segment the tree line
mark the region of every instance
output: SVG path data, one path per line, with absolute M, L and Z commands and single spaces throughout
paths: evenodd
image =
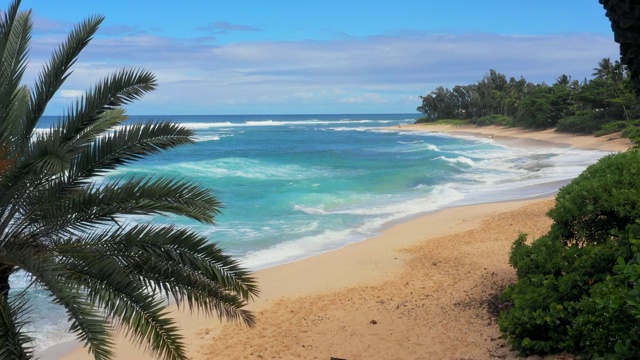
M 564 74 L 557 77 L 552 85 L 528 82 L 524 77 L 517 78 L 507 76 L 492 69 L 478 82 L 466 85 L 456 85 L 451 89 L 440 86 L 424 96 L 420 96 L 421 104 L 416 109 L 425 115 L 417 122 L 429 122 L 446 119 L 456 119 L 467 120 L 478 125 L 487 125 L 494 124 L 539 129 L 557 127 L 559 131 L 583 133 L 592 133 L 601 130 L 606 124 L 618 121 L 628 121 L 640 117 L 640 108 L 638 100 L 634 92 L 628 68 L 619 62 L 604 58 L 595 66 L 592 79 L 575 80 L 569 75 Z

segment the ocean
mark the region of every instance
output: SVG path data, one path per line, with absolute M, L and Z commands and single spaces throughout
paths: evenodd
M 535 145 L 528 147 L 507 147 L 489 138 L 455 137 L 442 134 L 404 131 L 400 125 L 413 123 L 420 114 L 337 114 L 329 115 L 138 116 L 133 116 L 132 120 L 169 119 L 195 130 L 197 143 L 162 153 L 109 173 L 102 181 L 124 177 L 154 175 L 178 177 L 199 183 L 211 189 L 224 206 L 213 227 L 173 216 L 151 218 L 156 223 L 172 223 L 193 228 L 219 244 L 226 252 L 240 259 L 246 267 L 256 270 L 294 261 L 339 248 L 374 236 L 390 225 L 450 206 L 541 197 L 552 194 L 607 152 Z M 67 333 L 66 317 L 60 308 L 49 304 L 45 292 L 30 287 L 27 291 L 32 300 L 34 321 L 29 325 L 38 350 L 72 338 Z M 27 278 L 20 274 L 11 279 L 14 291 L 24 290 Z M 47 118 L 42 126 L 46 127 L 56 119 Z M 128 221 L 149 220 L 129 216 Z

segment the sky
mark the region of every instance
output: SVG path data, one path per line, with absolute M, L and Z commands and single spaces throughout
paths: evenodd
M 33 10 L 34 30 L 25 82 L 31 84 L 51 53 L 77 23 L 92 15 L 101 14 L 106 17 L 98 33 L 79 58 L 72 74 L 47 108 L 46 115 L 62 115 L 74 100 L 112 72 L 125 67 L 141 68 L 154 72 L 158 81 L 158 89 L 126 107 L 130 115 L 298 114 L 345 113 L 413 113 L 420 104 L 420 97 L 440 86 L 450 87 L 478 82 L 491 68 L 513 78 L 552 84 L 562 73 L 579 80 L 590 77 L 601 58 L 619 59 L 619 50 L 604 10 L 597 0 L 497 0 L 291 1 L 131 0 L 22 0 L 21 10 Z M 1 10 L 8 8 L 9 0 L 0 0 Z

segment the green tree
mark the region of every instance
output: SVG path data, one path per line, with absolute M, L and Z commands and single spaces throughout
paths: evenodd
M 28 300 L 10 289 L 10 277 L 20 270 L 29 274 L 33 285 L 44 289 L 52 301 L 62 306 L 68 315 L 70 329 L 96 359 L 112 358 L 112 331 L 119 328 L 133 341 L 144 345 L 154 356 L 167 359 L 186 359 L 186 351 L 177 327 L 166 311 L 167 298 L 173 298 L 179 306 L 254 325 L 254 316 L 243 307 L 259 291 L 251 275 L 206 238 L 187 229 L 150 223 L 127 223 L 125 215 L 175 214 L 211 224 L 221 205 L 206 188 L 186 181 L 161 177 L 143 177 L 95 182 L 96 178 L 117 167 L 158 152 L 193 142 L 191 130 L 168 122 L 124 123 L 127 117 L 122 107 L 156 88 L 155 76 L 143 70 L 123 69 L 105 78 L 72 105 L 56 125 L 44 131 L 35 131 L 47 104 L 71 73 L 71 68 L 102 22 L 102 16 L 91 17 L 77 25 L 53 54 L 30 88 L 20 84 L 27 65 L 27 52 L 32 29 L 31 11 L 19 11 L 20 0 L 15 0 L 0 18 L 0 359 L 27 359 L 32 356 L 30 335 L 22 327 L 29 321 Z
M 597 78 L 611 79 L 618 77 L 618 73 L 622 71 L 621 65 L 618 61 L 612 62 L 610 58 L 604 58 L 600 60 L 597 67 L 593 69 L 595 71 L 591 74 Z
M 567 74 L 562 74 L 562 75 L 556 78 L 556 83 L 555 81 L 554 85 L 558 85 L 568 87 L 571 85 L 571 76 L 565 75 Z
M 521 111 L 515 119 L 515 125 L 529 128 L 542 129 L 554 127 L 561 118 L 567 115 L 569 109 L 568 102 L 570 94 L 570 90 L 566 87 L 561 85 L 555 85 L 550 87 L 548 86 L 540 87 L 533 91 L 522 101 Z

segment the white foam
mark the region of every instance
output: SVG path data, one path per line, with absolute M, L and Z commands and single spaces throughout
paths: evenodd
M 443 160 L 449 163 L 462 163 L 470 166 L 474 166 L 476 164 L 473 160 L 463 156 L 459 156 L 455 158 L 448 158 L 444 156 L 440 156 L 434 159 L 435 160 Z
M 297 125 L 320 125 L 343 124 L 355 124 L 372 123 L 372 120 L 323 120 L 312 119 L 308 120 L 279 121 L 269 120 L 251 120 L 243 122 L 209 122 L 203 123 L 191 122 L 177 123 L 180 125 L 188 128 L 195 129 L 222 128 L 251 127 L 274 126 Z
M 322 208 L 316 207 L 307 207 L 299 205 L 294 205 L 294 210 L 303 212 L 304 213 L 311 215 L 324 215 L 328 213 Z
M 163 173 L 167 172 L 181 174 L 196 174 L 200 178 L 213 178 L 234 177 L 252 179 L 285 180 L 299 180 L 313 178 L 324 177 L 330 175 L 329 171 L 320 167 L 311 168 L 300 165 L 288 164 L 285 165 L 281 164 L 276 165 L 258 160 L 247 158 L 225 158 L 195 162 L 182 162 L 164 166 L 127 167 L 111 171 L 108 176 L 120 176 L 130 173 L 134 173 L 139 175 Z
M 353 239 L 353 229 L 338 231 L 326 231 L 318 235 L 305 237 L 295 240 L 283 242 L 264 249 L 250 252 L 245 255 L 240 261 L 244 266 L 255 270 L 293 261 L 318 254 L 331 248 L 331 246 L 338 247 L 347 243 L 349 239 Z
M 216 141 L 220 140 L 221 137 L 217 135 L 196 135 L 194 138 L 195 141 L 198 142 L 212 141 Z
M 316 208 L 305 208 L 301 206 L 296 206 L 296 210 L 323 215 L 345 214 L 368 216 L 367 220 L 358 226 L 343 230 L 327 230 L 320 234 L 308 236 L 293 240 L 287 241 L 259 250 L 247 253 L 241 260 L 244 266 L 255 270 L 306 258 L 327 251 L 334 250 L 347 244 L 363 240 L 378 233 L 391 222 L 423 213 L 436 210 L 463 198 L 463 194 L 448 185 L 434 187 L 426 196 L 409 199 L 399 199 L 394 203 L 388 203 L 386 198 L 376 205 L 359 208 L 327 211 Z

